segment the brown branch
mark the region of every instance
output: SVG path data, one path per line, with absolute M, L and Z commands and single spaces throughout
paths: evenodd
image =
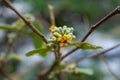
M 120 77 L 118 76 L 112 71 L 110 66 L 107 60 L 102 56 L 100 56 L 100 58 L 105 64 L 109 72 L 110 72 L 112 76 L 118 80 L 120 80 Z
M 76 60 L 69 63 L 68 64 L 76 62 L 74 63 L 76 63 L 80 62 L 86 59 L 99 56 L 104 54 L 120 46 L 120 44 L 118 44 L 114 46 L 101 52 L 96 53 L 92 53 L 92 54 L 86 56 Z
M 55 55 L 54 53 L 55 57 L 55 60 L 51 67 L 45 72 L 41 74 L 38 76 L 38 80 L 44 80 L 45 78 L 46 77 L 53 71 L 56 66 L 60 63 L 61 59 L 60 46 L 59 44 L 55 51 Z
M 117 8 L 108 14 L 103 18 L 95 24 L 93 26 L 92 25 L 90 29 L 81 41 L 84 42 L 93 31 L 97 28 L 99 27 L 97 26 L 99 26 L 104 22 L 106 21 L 113 16 L 119 13 L 120 13 L 120 6 L 117 7 Z
M 45 78 L 46 77 L 53 71 L 56 66 L 57 64 L 58 66 L 58 63 L 55 59 L 55 61 L 47 72 L 44 73 L 39 75 L 38 78 L 38 80 L 44 80 Z
M 59 63 L 58 59 L 62 58 L 61 57 L 60 50 L 60 45 L 58 45 L 58 48 L 54 51 L 55 53 L 54 52 L 55 58 L 55 60 L 51 67 L 45 72 L 41 74 L 38 76 L 38 80 L 44 80 L 46 76 L 48 76 L 54 69 Z M 55 25 L 55 20 L 54 13 L 53 6 L 49 4 L 47 4 L 49 11 L 51 23 L 53 25 Z
M 104 17 L 95 24 L 92 26 L 91 27 L 87 33 L 86 34 L 81 41 L 82 42 L 84 42 L 95 29 L 99 27 L 102 23 L 106 21 L 110 18 L 114 16 L 119 13 L 120 13 L 120 6 L 119 6 L 116 8 Z M 74 52 L 80 48 L 75 48 L 73 49 L 67 53 L 62 57 L 62 60 L 66 57 L 73 53 Z
M 47 41 L 43 34 L 40 32 L 39 33 L 39 29 L 38 31 L 33 24 L 22 16 L 22 14 L 17 11 L 11 4 L 9 1 L 10 0 L 3 0 L 4 4 L 9 8 L 15 12 L 26 24 L 26 25 L 30 26 L 28 27 L 32 29 L 31 30 L 41 37 L 43 41 L 45 41 L 46 44 L 47 42 Z
M 79 47 L 78 49 L 77 47 L 73 49 L 64 55 L 61 59 L 62 61 L 64 59 L 71 54 L 79 49 Z

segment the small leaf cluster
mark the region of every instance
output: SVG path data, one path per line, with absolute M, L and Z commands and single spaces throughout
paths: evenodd
M 93 75 L 93 73 L 94 73 L 92 69 L 86 68 L 82 68 L 76 67 L 78 66 L 74 63 L 72 63 L 68 65 L 61 64 L 57 66 L 54 70 L 55 71 L 51 71 L 53 72 L 49 75 L 49 79 L 53 79 L 56 78 L 56 75 L 62 73 L 71 74 L 75 76 L 89 75 Z

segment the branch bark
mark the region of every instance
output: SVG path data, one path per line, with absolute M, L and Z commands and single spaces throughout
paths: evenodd
M 49 4 L 47 4 L 48 6 L 50 17 L 51 21 L 50 19 L 52 25 L 55 25 L 55 21 L 54 10 L 53 6 Z
M 82 42 L 84 42 L 95 29 L 99 27 L 102 23 L 106 21 L 117 14 L 120 13 L 120 6 L 119 6 L 116 8 L 104 17 L 95 24 L 92 26 L 91 26 L 89 30 L 86 34 L 81 41 Z M 61 58 L 62 60 L 74 52 L 80 48 L 78 48 L 77 47 L 73 49 L 67 53 Z
M 93 31 L 97 28 L 99 27 L 97 26 L 99 26 L 104 22 L 106 21 L 113 16 L 119 13 L 120 13 L 120 6 L 119 6 L 116 8 L 108 14 L 95 24 L 92 26 L 91 27 L 89 31 L 87 33 L 83 38 L 81 41 L 84 42 Z
M 100 58 L 105 64 L 108 70 L 115 79 L 116 77 L 116 80 L 120 80 L 120 77 L 113 72 L 108 62 L 104 57 L 105 56 L 100 56 Z
M 55 59 L 55 61 L 52 65 L 47 72 L 44 73 L 39 75 L 38 78 L 38 80 L 44 80 L 45 78 L 46 77 L 51 73 L 58 64 L 58 63 Z
M 54 69 L 61 61 L 61 57 L 60 48 L 60 44 L 59 44 L 55 51 L 55 55 L 54 53 L 55 57 L 55 60 L 51 67 L 44 73 L 39 75 L 38 78 L 38 80 L 44 80 L 46 76 L 47 77 Z
M 41 37 L 44 42 L 47 43 L 47 41 L 43 34 L 37 30 L 33 24 L 22 16 L 22 14 L 17 11 L 11 4 L 8 0 L 3 0 L 4 4 L 18 15 L 26 24 L 26 25 L 30 26 L 28 27 L 32 29 L 31 30 Z

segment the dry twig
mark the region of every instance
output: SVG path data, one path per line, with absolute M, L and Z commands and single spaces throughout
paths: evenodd
M 69 63 L 68 64 L 76 62 L 74 63 L 77 63 L 89 58 L 100 56 L 116 48 L 120 46 L 120 44 L 118 44 L 114 46 L 101 52 L 96 53 L 92 53 L 92 54 L 86 56 L 76 60 Z
M 86 34 L 81 41 L 82 42 L 84 42 L 95 29 L 99 27 L 102 23 L 106 21 L 110 18 L 114 16 L 119 13 L 120 13 L 120 6 L 119 6 L 116 8 L 111 12 L 104 17 L 95 24 L 92 26 L 91 26 L 89 30 Z M 73 49 L 67 53 L 62 57 L 62 60 L 74 52 L 80 48 L 75 48 Z
M 28 27 L 32 29 L 31 30 L 41 37 L 43 41 L 47 43 L 47 41 L 43 34 L 37 30 L 33 24 L 22 16 L 22 14 L 17 11 L 11 4 L 9 1 L 10 0 L 3 0 L 4 4 L 9 8 L 15 12 L 26 24 L 26 25 L 30 26 Z
M 120 80 L 120 77 L 118 76 L 112 71 L 110 66 L 108 62 L 104 57 L 105 56 L 100 56 L 100 58 L 105 64 L 108 70 L 115 79 L 116 77 L 116 80 Z

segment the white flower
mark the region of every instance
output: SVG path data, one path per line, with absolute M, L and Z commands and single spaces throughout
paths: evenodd
M 76 38 L 74 34 L 73 36 L 73 30 L 75 29 L 71 28 L 73 27 L 69 28 L 66 26 L 61 27 L 57 27 L 53 25 L 48 29 L 50 29 L 52 33 L 52 38 L 48 41 L 52 41 L 57 42 L 55 41 L 62 43 L 67 43 L 67 42 L 72 40 L 72 39 Z

